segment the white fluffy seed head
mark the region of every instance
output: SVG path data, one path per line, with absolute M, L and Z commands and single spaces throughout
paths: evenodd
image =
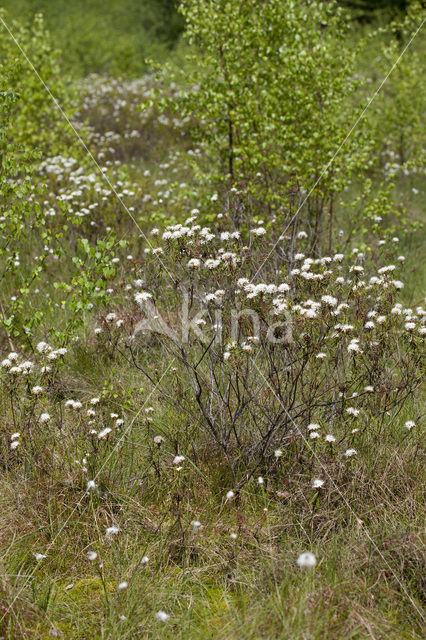
M 165 612 L 161 610 L 155 614 L 157 619 L 162 622 L 166 622 L 170 617 L 170 615 Z
M 109 536 L 117 534 L 119 531 L 119 527 L 115 526 L 117 525 L 112 525 L 112 526 L 107 528 L 106 531 L 106 535 Z
M 297 565 L 302 568 L 312 568 L 316 566 L 317 562 L 316 558 L 314 554 L 310 552 L 305 552 L 301 554 L 300 554 L 297 559 Z

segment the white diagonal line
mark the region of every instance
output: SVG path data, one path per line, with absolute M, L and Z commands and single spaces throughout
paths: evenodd
M 81 146 L 83 147 L 100 173 L 102 177 L 107 183 L 128 215 L 132 220 L 150 247 L 153 248 L 149 240 L 144 233 L 136 220 L 122 199 L 109 179 L 105 174 L 94 156 L 71 122 L 59 103 L 46 84 L 22 47 L 9 28 L 2 16 L 0 16 L 0 21 L 3 25 L 36 76 L 47 92 L 55 105 L 72 130 Z M 98 479 L 97 478 L 113 454 L 126 436 L 128 432 L 152 395 L 158 388 L 162 380 L 172 365 L 174 361 L 173 359 L 169 364 L 156 385 L 147 398 L 109 454 L 96 474 L 94 479 Z M 83 500 L 84 495 L 77 503 L 54 538 L 50 543 L 49 548 L 52 547 L 70 519 Z M 27 580 L 15 596 L 8 608 L 12 608 L 17 599 L 27 584 Z M 156 255 L 159 261 L 164 270 L 173 281 L 173 278 L 161 259 Z M 30 580 L 37 570 L 36 566 L 29 577 Z M 6 614 L 6 612 L 0 620 L 0 623 Z
M 159 387 L 162 380 L 176 359 L 173 359 L 168 366 L 153 389 L 151 391 L 139 410 L 133 418 L 118 441 L 116 443 L 105 460 L 100 468 L 95 475 L 93 479 L 96 480 L 113 454 L 126 436 L 129 431 L 151 397 Z M 51 549 L 73 515 L 80 505 L 86 495 L 85 493 L 83 495 L 73 508 L 68 516 L 48 546 L 47 550 Z M 0 619 L 0 623 L 11 609 L 19 597 L 38 569 L 37 564 L 32 572 L 27 577 L 27 579 L 18 591 L 6 611 Z
M 126 212 L 132 220 L 151 249 L 153 249 L 152 245 L 135 218 L 120 196 L 112 183 L 102 169 L 94 156 L 74 126 L 49 88 L 20 44 L 11 31 L 9 27 L 0 15 L 0 21 L 3 25 L 30 67 L 51 98 L 53 102 L 75 135 L 78 141 L 87 153 L 94 164 Z M 173 279 L 164 263 L 158 255 L 154 253 L 165 271 L 173 282 Z
M 358 516 L 345 496 L 333 478 L 328 471 L 327 467 L 322 463 L 315 450 L 312 446 L 290 414 L 277 394 L 271 384 L 266 378 L 256 363 L 254 362 L 256 368 L 282 407 L 299 434 L 329 479 L 348 508 L 362 526 L 367 537 L 390 571 L 408 598 L 415 609 L 425 622 L 426 618 L 422 612 L 416 604 L 399 578 L 388 562 L 370 534 L 362 519 Z
M 151 244 L 134 217 L 117 192 L 114 186 L 106 175 L 89 149 L 36 69 L 2 17 L 0 16 L 1 22 L 35 74 L 74 133 L 80 144 L 85 150 L 111 189 L 150 247 L 153 248 Z M 331 159 L 287 225 L 283 233 L 286 231 L 329 168 L 373 101 L 380 91 L 425 22 L 426 17 L 420 25 L 386 76 L 357 119 Z M 267 379 L 263 375 L 256 363 L 254 364 L 282 406 L 289 418 L 295 426 L 344 501 L 357 520 L 361 521 L 321 461 L 284 406 Z M 152 395 L 158 388 L 159 384 L 173 364 L 173 360 L 162 375 L 160 379 L 143 404 L 96 474 L 94 479 L 97 478 L 130 429 Z M 424 621 L 425 618 L 401 582 L 364 526 L 364 530 L 368 538 L 392 573 L 399 584 Z M 72 511 L 48 547 L 52 547 L 73 514 L 80 504 L 83 498 L 81 498 Z M 255 278 L 276 247 L 279 241 L 278 240 L 252 278 Z M 16 595 L 10 606 L 11 608 L 26 586 L 26 582 Z M 160 258 L 156 256 L 166 273 L 171 277 L 170 273 Z M 30 576 L 30 580 L 36 571 L 35 568 Z M 5 613 L 0 621 L 5 617 Z
M 285 233 L 295 219 L 301 209 L 324 176 L 359 123 L 363 118 L 366 112 L 398 64 L 421 29 L 426 19 L 424 18 L 397 59 L 392 66 L 361 113 L 355 121 L 344 139 L 341 143 L 331 159 L 323 170 L 313 186 L 305 197 L 288 223 L 280 235 L 281 236 Z M 268 260 L 281 240 L 278 239 L 260 266 L 251 280 L 252 283 L 261 269 Z

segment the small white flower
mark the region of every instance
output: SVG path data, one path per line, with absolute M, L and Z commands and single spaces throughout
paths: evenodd
M 251 233 L 254 235 L 259 237 L 262 236 L 266 234 L 266 229 L 263 227 L 257 227 L 259 228 L 251 229 L 250 233 Z
M 311 431 L 310 434 L 310 439 L 317 439 L 321 436 L 320 435 L 319 433 L 315 431 Z
M 40 386 L 34 386 L 31 390 L 31 392 L 35 395 L 39 395 L 41 392 L 42 394 L 43 388 Z
M 263 477 L 259 476 L 257 479 L 257 483 L 260 485 L 263 485 L 264 483 L 264 481 Z
M 304 568 L 312 568 L 316 566 L 317 562 L 315 555 L 310 552 L 305 552 L 301 554 L 300 554 L 298 558 L 297 559 L 297 563 L 299 567 Z
M 332 296 L 328 295 L 323 295 L 321 299 L 323 302 L 329 306 L 333 307 L 337 305 L 337 299 Z
M 188 261 L 187 266 L 192 269 L 196 269 L 200 268 L 201 264 L 201 262 L 199 259 L 193 258 Z
M 197 531 L 200 527 L 201 529 L 202 525 L 200 521 L 196 520 L 192 522 L 192 526 L 194 531 Z
M 231 500 L 235 497 L 235 495 L 234 491 L 231 490 L 226 493 L 226 500 L 230 501 Z
M 359 409 L 356 409 L 352 407 L 348 407 L 346 410 L 346 413 L 350 414 L 348 415 L 352 415 L 355 417 L 357 417 L 359 415 L 360 411 Z
M 204 264 L 204 267 L 208 269 L 212 270 L 216 268 L 220 265 L 221 261 L 220 259 L 207 259 Z
M 324 484 L 325 481 L 321 479 L 314 479 L 312 482 L 312 488 L 317 489 L 321 488 Z
M 349 458 L 354 456 L 357 455 L 357 451 L 354 449 L 347 449 L 344 454 L 346 458 Z
M 98 433 L 98 439 L 102 439 L 106 437 L 112 430 L 111 428 L 107 427 Z
M 118 590 L 123 590 L 127 589 L 128 585 L 128 582 L 126 581 L 122 581 L 124 582 L 119 583 L 117 587 Z
M 330 443 L 334 443 L 336 440 L 335 436 L 331 434 L 327 434 L 325 437 L 325 441 Z
M 230 534 L 230 538 L 234 540 L 238 538 L 236 537 L 238 537 L 236 533 L 234 533 L 234 532 Z
M 134 298 L 137 303 L 140 304 L 147 301 L 152 298 L 152 296 L 149 292 L 143 291 L 135 294 Z
M 175 456 L 173 460 L 173 464 L 176 465 L 178 465 L 185 460 L 185 457 L 181 455 L 179 456 Z
M 274 451 L 274 455 L 277 459 L 281 457 L 282 457 L 283 453 L 281 449 L 278 449 Z
M 359 352 L 360 350 L 359 340 L 357 339 L 352 339 L 347 347 L 347 351 L 350 352 Z
M 405 422 L 404 427 L 409 430 L 411 430 L 414 426 L 415 428 L 415 422 L 411 420 Z
M 308 431 L 316 431 L 320 429 L 320 425 L 316 423 L 312 423 L 307 426 Z
M 153 438 L 155 444 L 160 445 L 164 442 L 164 438 L 160 435 L 158 435 Z
M 20 365 L 21 373 L 23 373 L 25 375 L 31 373 L 34 367 L 34 363 L 33 363 L 30 361 L 25 361 Z
M 53 349 L 45 342 L 39 342 L 36 347 L 37 351 L 43 354 L 48 353 Z
M 87 557 L 90 561 L 94 561 L 98 556 L 98 554 L 94 551 L 88 551 L 86 555 L 87 555 Z
M 149 557 L 145 555 L 146 556 L 143 556 L 141 560 L 141 564 L 145 565 L 148 564 L 149 560 Z
M 43 413 L 40 415 L 39 422 L 42 423 L 47 423 L 51 418 L 51 416 L 47 413 Z
M 33 554 L 37 562 L 38 562 L 47 557 L 45 554 L 37 553 L 35 553 Z
M 20 442 L 19 440 L 15 440 L 11 442 L 10 446 L 11 450 L 13 450 L 20 446 Z
M 97 488 L 97 485 L 95 481 L 93 480 L 89 480 L 87 483 L 87 491 L 94 490 Z
M 78 411 L 83 408 L 81 407 L 83 406 L 81 402 L 80 401 L 76 401 L 72 399 L 65 401 L 65 407 L 68 408 L 74 409 L 74 410 Z

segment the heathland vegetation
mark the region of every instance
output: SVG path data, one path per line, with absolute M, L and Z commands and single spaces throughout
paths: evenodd
M 425 321 L 422 206 L 425 194 L 424 131 L 425 97 L 423 3 L 318 2 L 314 0 L 185 0 L 177 8 L 170 2 L 21 2 L 0 13 L 0 537 L 0 635 L 4 638 L 128 639 L 147 638 L 290 640 L 421 640 L 425 630 L 424 445 L 422 436 Z

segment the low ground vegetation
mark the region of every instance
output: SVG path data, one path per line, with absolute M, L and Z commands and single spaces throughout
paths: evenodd
M 137 79 L 90 75 L 77 82 L 62 73 L 60 60 L 40 18 L 15 35 L 61 107 L 61 112 L 7 33 L 2 33 L 0 230 L 1 534 L 0 630 L 4 638 L 173 638 L 421 639 L 424 627 L 423 445 L 424 277 L 421 263 L 424 166 L 421 120 L 423 113 L 421 7 L 412 4 L 402 22 L 374 32 L 347 29 L 347 16 L 334 6 L 298 1 L 284 12 L 280 1 L 268 0 L 261 15 L 254 3 L 212 2 L 183 3 L 191 57 L 181 69 L 170 62 Z M 417 32 L 394 72 L 369 104 L 388 72 Z M 277 38 L 284 30 L 288 37 L 277 48 Z M 278 82 L 283 67 L 288 83 Z M 354 136 L 343 142 L 355 122 Z

